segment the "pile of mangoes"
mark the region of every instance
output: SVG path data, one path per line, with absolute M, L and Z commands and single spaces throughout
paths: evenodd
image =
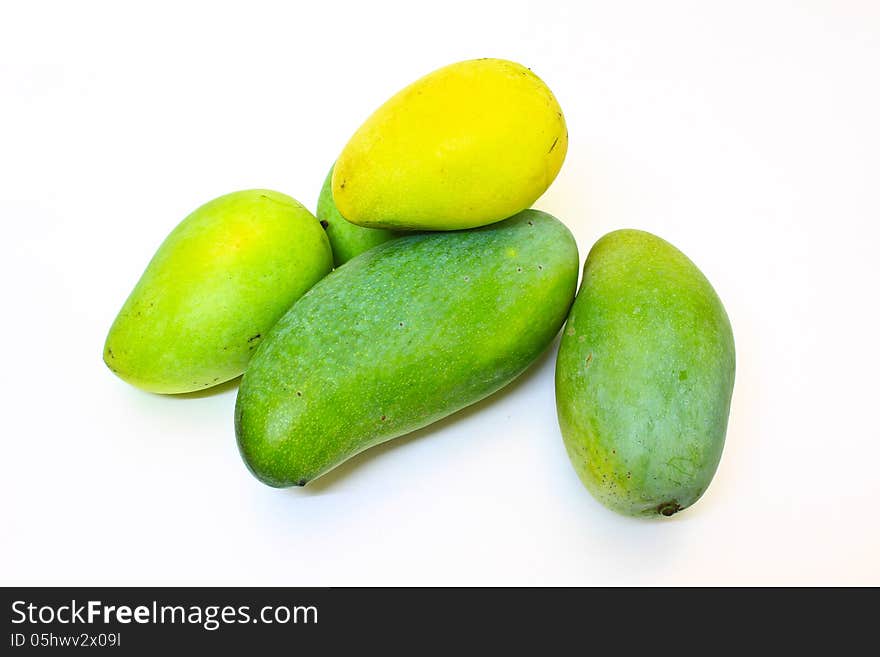
M 433 423 L 498 391 L 524 372 L 563 330 L 556 367 L 556 392 L 559 423 L 570 459 L 589 492 L 612 510 L 635 516 L 668 516 L 694 503 L 708 487 L 719 462 L 726 432 L 735 368 L 733 335 L 725 309 L 708 281 L 685 255 L 658 237 L 636 230 L 618 230 L 598 240 L 587 257 L 581 287 L 575 299 L 579 262 L 576 242 L 562 221 L 530 207 L 553 182 L 567 153 L 568 135 L 563 113 L 551 90 L 531 70 L 507 60 L 483 59 L 453 64 L 429 74 L 393 96 L 357 130 L 334 164 L 321 192 L 316 217 L 294 199 L 270 190 L 240 191 L 210 201 L 185 218 L 164 241 L 112 324 L 104 349 L 104 361 L 121 379 L 150 392 L 173 394 L 202 390 L 243 375 L 235 407 L 235 432 L 244 463 L 259 480 L 276 487 L 305 485 L 363 450 Z

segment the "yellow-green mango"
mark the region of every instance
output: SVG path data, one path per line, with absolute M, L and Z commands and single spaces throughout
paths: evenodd
M 735 374 L 734 340 L 728 316 L 714 289 L 693 262 L 668 242 L 640 230 L 619 230 L 606 235 L 594 245 L 585 263 L 582 284 L 567 321 L 557 358 L 556 387 L 558 418 L 568 455 L 580 478 L 595 498 L 614 511 L 631 516 L 669 516 L 693 504 L 706 491 L 718 466 L 724 444 Z
M 364 227 L 416 230 L 453 230 L 480 226 L 499 221 L 531 206 L 553 182 L 562 165 L 568 147 L 568 135 L 562 111 L 552 92 L 540 78 L 520 64 L 500 59 L 481 59 L 456 63 L 430 73 L 394 95 L 357 130 L 337 160 L 332 180 L 332 195 L 338 209 L 347 220 Z
M 104 360 L 108 367 L 125 381 L 141 389 L 158 393 L 183 393 L 204 389 L 239 376 L 262 338 L 290 306 L 332 268 L 332 256 L 328 240 L 316 218 L 294 199 L 275 191 L 258 189 L 232 193 L 208 202 L 186 217 L 164 240 L 112 324 L 104 348 Z
M 341 215 L 336 207 L 332 197 L 331 186 L 333 168 L 331 168 L 322 187 L 319 197 L 317 208 L 317 217 L 327 234 L 333 252 L 334 266 L 338 267 L 363 252 L 400 235 L 398 232 L 382 229 L 366 228 L 350 223 Z
M 578 252 L 573 236 L 561 222 L 542 212 L 527 210 L 504 222 L 468 231 L 435 232 L 404 236 L 372 248 L 331 273 L 291 307 L 262 343 L 243 377 L 236 404 L 235 425 L 239 448 L 248 467 L 261 481 L 276 487 L 304 485 L 365 449 L 427 425 L 480 400 L 513 381 L 545 350 L 559 331 L 573 299 L 578 273 Z

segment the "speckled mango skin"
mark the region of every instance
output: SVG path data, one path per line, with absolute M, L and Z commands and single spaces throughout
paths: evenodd
M 707 489 L 717 468 L 724 444 L 735 374 L 734 338 L 726 311 L 707 279 L 683 253 L 657 236 L 637 230 L 620 230 L 607 235 L 596 243 L 586 260 L 582 284 L 563 333 L 556 366 L 556 390 L 558 417 L 568 456 L 582 481 L 595 498 L 614 511 L 631 516 L 669 516 L 693 504 Z
M 243 377 L 236 404 L 235 426 L 239 449 L 248 467 L 258 479 L 271 486 L 304 485 L 366 449 L 425 426 L 482 399 L 513 381 L 546 349 L 563 324 L 575 292 L 579 260 L 575 241 L 566 227 L 548 214 L 530 210 L 492 226 L 468 231 L 416 234 L 392 240 L 356 257 L 321 281 L 288 311 L 259 348 Z
M 383 229 L 365 228 L 354 224 L 346 220 L 338 211 L 332 197 L 332 180 L 333 168 L 331 168 L 322 187 L 317 206 L 317 217 L 327 234 L 333 252 L 334 266 L 339 267 L 356 256 L 378 245 L 399 236 L 398 232 Z
M 126 382 L 149 392 L 172 394 L 201 390 L 240 376 L 262 338 L 290 306 L 332 268 L 332 257 L 329 242 L 317 219 L 295 199 L 275 191 L 258 189 L 231 193 L 208 202 L 188 216 L 166 237 L 112 324 L 104 346 L 104 360 L 108 367 Z
M 456 63 L 432 72 L 394 95 L 357 130 L 337 160 L 332 180 L 332 194 L 339 211 L 349 221 L 365 227 L 415 230 L 455 230 L 485 225 L 507 218 L 530 206 L 551 185 L 562 165 L 568 146 L 567 126 L 558 102 L 544 82 L 523 65 L 500 59 L 479 59 Z

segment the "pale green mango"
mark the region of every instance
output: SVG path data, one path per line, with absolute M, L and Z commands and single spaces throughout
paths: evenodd
M 104 348 L 104 363 L 122 379 L 139 388 L 156 393 L 183 393 L 207 388 L 239 376 L 261 340 L 286 310 L 332 268 L 332 256 L 328 239 L 315 217 L 293 198 L 274 191 L 257 189 L 231 193 L 204 204 L 183 220 L 163 242 L 123 306 L 110 329 Z

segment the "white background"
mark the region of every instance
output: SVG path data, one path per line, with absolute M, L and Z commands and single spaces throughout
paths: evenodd
M 880 4 L 872 1 L 608 2 L 371 2 L 235 3 L 4 2 L 0 11 L 0 201 L 4 371 L 0 431 L 0 583 L 125 585 L 592 584 L 880 584 L 880 368 L 877 345 L 880 229 Z M 160 241 L 190 210 L 217 195 L 247 187 L 275 187 L 313 208 L 325 173 L 349 136 L 374 108 L 403 85 L 448 62 L 483 56 L 506 57 L 530 66 L 555 90 L 572 135 L 568 158 L 554 186 L 536 205 L 565 220 L 577 237 L 582 259 L 599 236 L 620 226 L 650 230 L 673 242 L 699 264 L 726 303 L 737 340 L 738 370 L 727 444 L 715 481 L 699 504 L 667 521 L 640 521 L 614 515 L 590 498 L 567 461 L 555 417 L 553 374 L 555 346 L 519 382 L 471 410 L 360 456 L 304 490 L 273 490 L 252 479 L 237 454 L 232 424 L 235 385 L 182 399 L 145 394 L 120 382 L 102 365 L 102 343 L 112 319 Z

